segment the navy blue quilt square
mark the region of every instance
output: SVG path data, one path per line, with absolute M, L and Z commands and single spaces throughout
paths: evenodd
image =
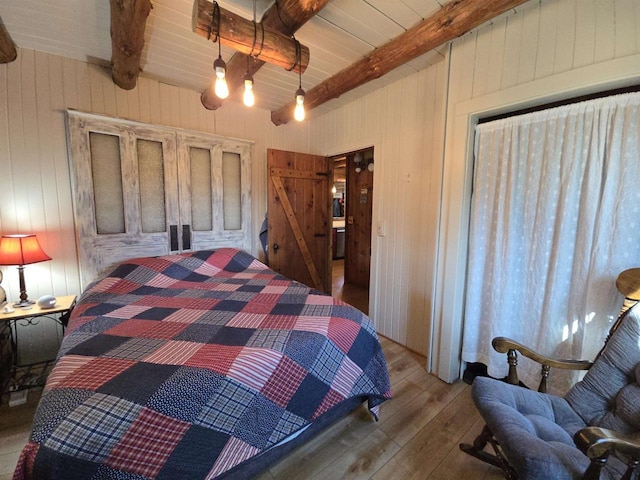
M 130 263 L 125 263 L 120 265 L 112 271 L 109 275 L 111 277 L 121 278 L 125 278 L 131 273 L 138 269 L 138 265 Z
M 122 307 L 122 306 L 118 304 L 102 303 L 95 306 L 89 308 L 84 312 L 83 316 L 102 316 L 107 315 L 112 312 Z
M 40 445 L 34 466 L 32 478 L 39 479 L 70 479 L 93 478 L 100 464 L 89 461 L 69 456 L 64 456 L 64 462 L 60 462 L 60 453 L 52 450 L 44 445 Z
M 209 342 L 209 343 L 222 345 L 235 346 L 245 346 L 253 334 L 255 329 L 250 329 L 230 327 L 221 327 Z
M 192 274 L 192 270 L 184 267 L 178 264 L 172 264 L 165 268 L 162 272 L 162 274 L 175 279 L 182 280 Z
M 177 311 L 178 309 L 174 308 L 158 307 L 153 307 L 134 316 L 133 318 L 139 319 L 152 320 L 162 320 L 166 318 Z
M 305 378 L 298 388 L 298 389 L 287 405 L 287 410 L 295 414 L 308 420 L 312 419 L 314 413 L 328 392 L 330 387 L 326 384 L 309 373 Z
M 203 408 L 216 392 L 222 387 L 222 375 L 202 368 L 188 367 L 182 366 L 172 376 L 168 378 L 148 400 L 146 405 L 156 411 L 171 417 L 191 423 L 195 422 Z
M 251 403 L 246 409 L 236 425 L 234 432 L 234 436 L 241 439 L 246 443 L 260 449 L 266 448 L 270 437 L 273 431 L 277 426 L 285 410 L 265 397 L 259 396 L 255 396 Z
M 219 456 L 229 439 L 229 435 L 202 427 L 194 424 L 188 430 L 171 454 L 156 478 L 160 480 L 194 479 L 205 478 L 211 469 L 212 460 Z
M 164 294 L 167 290 L 168 289 L 164 289 L 147 285 L 143 285 L 138 288 L 132 291 L 131 294 L 140 296 L 155 295 L 159 292 L 162 291 L 164 296 Z
M 164 382 L 180 367 L 172 365 L 151 364 L 144 362 L 140 362 L 135 364 L 98 388 L 97 392 L 115 396 L 126 399 L 141 405 L 144 405 L 147 401 Z
M 208 343 L 216 334 L 221 327 L 220 326 L 203 323 L 195 323 L 190 325 L 177 335 L 173 340 L 180 341 L 186 341 L 200 343 Z
M 262 285 L 256 285 L 246 284 L 237 289 L 236 291 L 245 292 L 259 292 L 265 287 Z
M 311 368 L 324 344 L 327 341 L 325 337 L 318 333 L 305 331 L 297 331 L 295 330 L 290 333 L 289 339 L 285 348 L 284 353 L 301 366 L 308 370 Z
M 247 302 L 234 300 L 222 300 L 216 304 L 215 308 L 218 310 L 236 312 L 240 312 L 245 307 Z
M 184 278 L 185 281 L 194 282 L 203 282 L 211 278 L 211 277 L 193 272 L 192 273 Z
M 370 360 L 371 356 L 375 350 L 375 338 L 363 329 L 361 329 L 348 353 L 349 358 L 363 370 L 365 369 Z
M 304 307 L 304 304 L 292 304 L 282 303 L 278 302 L 270 312 L 271 315 L 288 315 L 295 316 L 300 315 Z
M 66 353 L 69 355 L 77 355 L 100 356 L 118 347 L 129 339 L 126 337 L 109 335 L 105 334 L 99 334 L 90 338 L 75 346 Z

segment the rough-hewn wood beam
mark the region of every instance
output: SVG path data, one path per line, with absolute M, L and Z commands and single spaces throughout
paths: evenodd
M 135 87 L 140 70 L 141 55 L 144 45 L 144 35 L 146 20 L 152 7 L 150 0 L 110 0 L 112 52 L 112 79 L 121 89 L 130 90 Z
M 307 111 L 381 76 L 403 64 L 469 31 L 487 21 L 528 0 L 453 0 L 431 16 L 356 62 L 306 92 L 304 106 Z M 295 100 L 271 113 L 272 122 L 276 125 L 284 124 L 293 118 Z
M 278 5 L 274 4 L 264 13 L 261 22 L 265 27 L 288 36 L 292 35 L 323 8 L 329 0 L 279 0 Z M 247 71 L 247 60 L 248 56 L 237 51 L 227 63 L 226 80 L 231 93 L 243 85 L 244 76 Z M 221 106 L 223 100 L 217 97 L 211 86 L 201 94 L 201 102 L 206 109 L 215 110 Z M 252 77 L 266 62 L 250 57 L 249 62 L 249 72 Z
M 220 13 L 219 26 L 216 19 L 212 22 L 214 4 L 207 0 L 196 0 L 193 7 L 192 24 L 192 30 L 199 35 L 216 42 L 218 27 L 221 43 L 231 47 L 244 54 L 251 54 L 262 60 L 296 72 L 300 71 L 304 72 L 309 62 L 309 48 L 301 44 L 299 53 L 295 40 L 288 36 L 267 28 L 262 28 L 261 22 L 254 26 L 253 21 L 222 8 L 219 9 Z
M 13 61 L 17 58 L 17 51 L 16 46 L 4 25 L 0 17 L 0 63 L 9 63 Z

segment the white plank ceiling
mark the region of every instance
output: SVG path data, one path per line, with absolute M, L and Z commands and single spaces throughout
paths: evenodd
M 302 86 L 306 91 L 418 23 L 442 7 L 443 0 L 330 0 L 326 7 L 296 33 L 296 38 L 310 49 L 310 64 L 302 78 Z M 17 47 L 46 52 L 94 63 L 108 65 L 111 57 L 110 22 L 109 2 L 105 0 L 0 0 L 0 16 Z M 212 78 L 212 62 L 217 56 L 217 45 L 191 32 L 192 0 L 152 0 L 153 7 L 147 22 L 142 63 L 143 75 L 170 84 L 201 91 L 207 87 Z M 256 106 L 272 111 L 291 101 L 297 86 L 297 74 L 266 63 L 255 76 Z M 323 113 L 357 97 L 443 60 L 446 46 L 442 46 L 411 61 L 382 77 L 317 108 L 312 115 Z M 251 19 L 254 7 L 253 0 L 219 0 L 220 6 Z M 257 20 L 274 0 L 256 0 Z M 228 61 L 234 53 L 233 49 L 222 46 L 222 57 Z M 240 95 L 235 95 L 227 101 L 240 101 Z

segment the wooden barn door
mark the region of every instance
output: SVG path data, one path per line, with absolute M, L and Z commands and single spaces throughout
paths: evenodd
M 332 164 L 329 158 L 307 154 L 268 149 L 268 246 L 270 268 L 288 277 L 327 293 L 331 293 L 331 239 L 330 235 L 332 226 L 330 181 L 332 172 Z

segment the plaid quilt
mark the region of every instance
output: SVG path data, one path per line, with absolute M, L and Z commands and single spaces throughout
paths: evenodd
M 22 453 L 13 479 L 213 479 L 277 444 L 347 398 L 367 397 L 369 408 L 375 416 L 380 404 L 391 397 L 387 367 L 377 336 L 367 317 L 355 308 L 280 275 L 241 250 L 221 249 L 122 262 L 103 278 L 89 286 L 74 309 L 55 366 L 50 375 L 35 416 L 31 438 Z

